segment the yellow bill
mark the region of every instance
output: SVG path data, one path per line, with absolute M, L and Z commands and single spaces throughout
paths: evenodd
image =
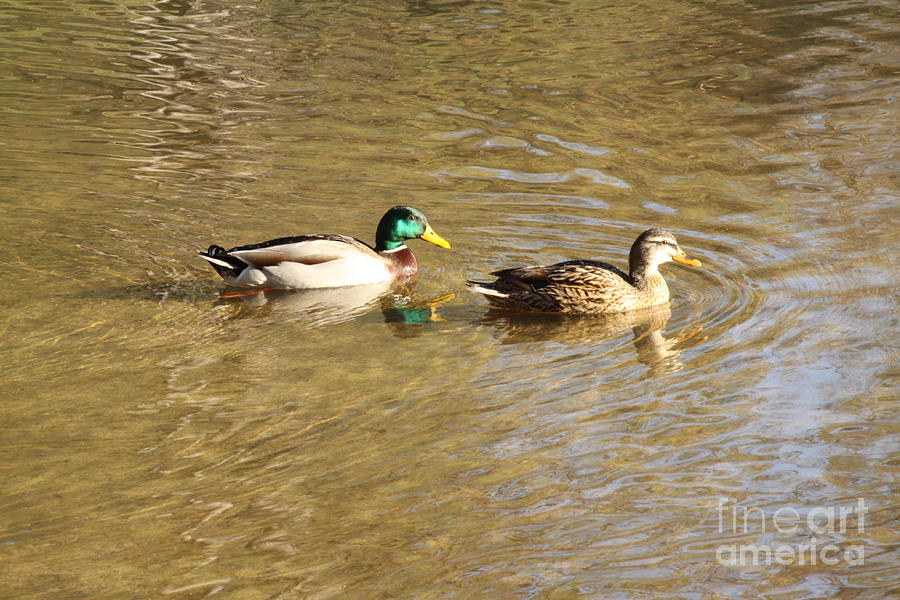
M 426 229 L 424 233 L 419 236 L 423 240 L 443 248 L 450 249 L 451 247 L 450 243 L 445 240 L 432 229 L 430 225 L 426 225 Z
M 691 259 L 687 258 L 686 254 L 683 250 L 679 248 L 675 256 L 673 256 L 673 260 L 679 263 L 684 264 L 689 266 L 698 267 L 703 265 L 699 260 L 695 259 Z

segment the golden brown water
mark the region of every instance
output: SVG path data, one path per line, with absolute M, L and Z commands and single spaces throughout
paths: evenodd
M 0 140 L 3 354 L 0 525 L 0 597 L 5 598 L 772 598 L 884 598 L 898 587 L 897 518 L 897 73 L 900 12 L 880 0 L 808 2 L 379 2 L 53 1 L 0 4 Z M 388 295 L 272 294 L 243 301 L 218 301 L 223 284 L 194 253 L 212 242 L 228 246 L 307 232 L 345 233 L 371 241 L 379 215 L 400 202 L 422 209 L 453 251 L 412 242 L 422 268 L 417 286 Z M 669 228 L 704 268 L 663 267 L 674 296 L 670 313 L 620 320 L 492 317 L 462 282 L 500 267 L 592 257 L 623 265 L 632 239 L 649 225 Z M 723 548 L 739 544 L 798 547 L 812 540 L 837 547 L 836 563 L 722 564 Z M 850 515 L 850 526 L 774 528 L 777 511 L 796 510 L 801 519 L 859 505 L 869 512 Z M 732 526 L 731 515 L 751 515 L 747 529 Z M 844 551 L 861 546 L 861 563 Z

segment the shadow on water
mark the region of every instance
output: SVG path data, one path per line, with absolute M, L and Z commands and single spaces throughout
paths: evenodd
M 703 328 L 695 327 L 674 335 L 665 336 L 665 329 L 672 314 L 670 305 L 657 308 L 605 316 L 588 315 L 514 314 L 491 310 L 485 316 L 479 324 L 496 328 L 501 344 L 522 344 L 551 341 L 568 345 L 577 345 L 600 342 L 614 338 L 630 329 L 633 335 L 632 342 L 637 354 L 638 361 L 647 366 L 650 375 L 655 376 L 680 370 L 684 366 L 679 357 L 682 351 L 707 341 L 707 337 L 699 335 Z

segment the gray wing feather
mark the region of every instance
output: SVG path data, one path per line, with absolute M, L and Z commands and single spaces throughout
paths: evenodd
M 232 248 L 228 254 L 239 258 L 256 267 L 271 266 L 286 262 L 295 262 L 311 265 L 342 259 L 363 256 L 370 258 L 382 258 L 370 246 L 352 237 L 340 235 L 307 235 L 285 238 L 280 238 L 257 244 Z

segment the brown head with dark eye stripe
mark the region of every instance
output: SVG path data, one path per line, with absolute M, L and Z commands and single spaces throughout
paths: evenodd
M 642 233 L 636 240 L 632 246 L 629 257 L 629 263 L 631 271 L 653 269 L 660 264 L 672 260 L 690 266 L 701 266 L 701 261 L 687 258 L 686 254 L 680 247 L 674 235 L 667 231 L 657 228 L 652 228 Z

